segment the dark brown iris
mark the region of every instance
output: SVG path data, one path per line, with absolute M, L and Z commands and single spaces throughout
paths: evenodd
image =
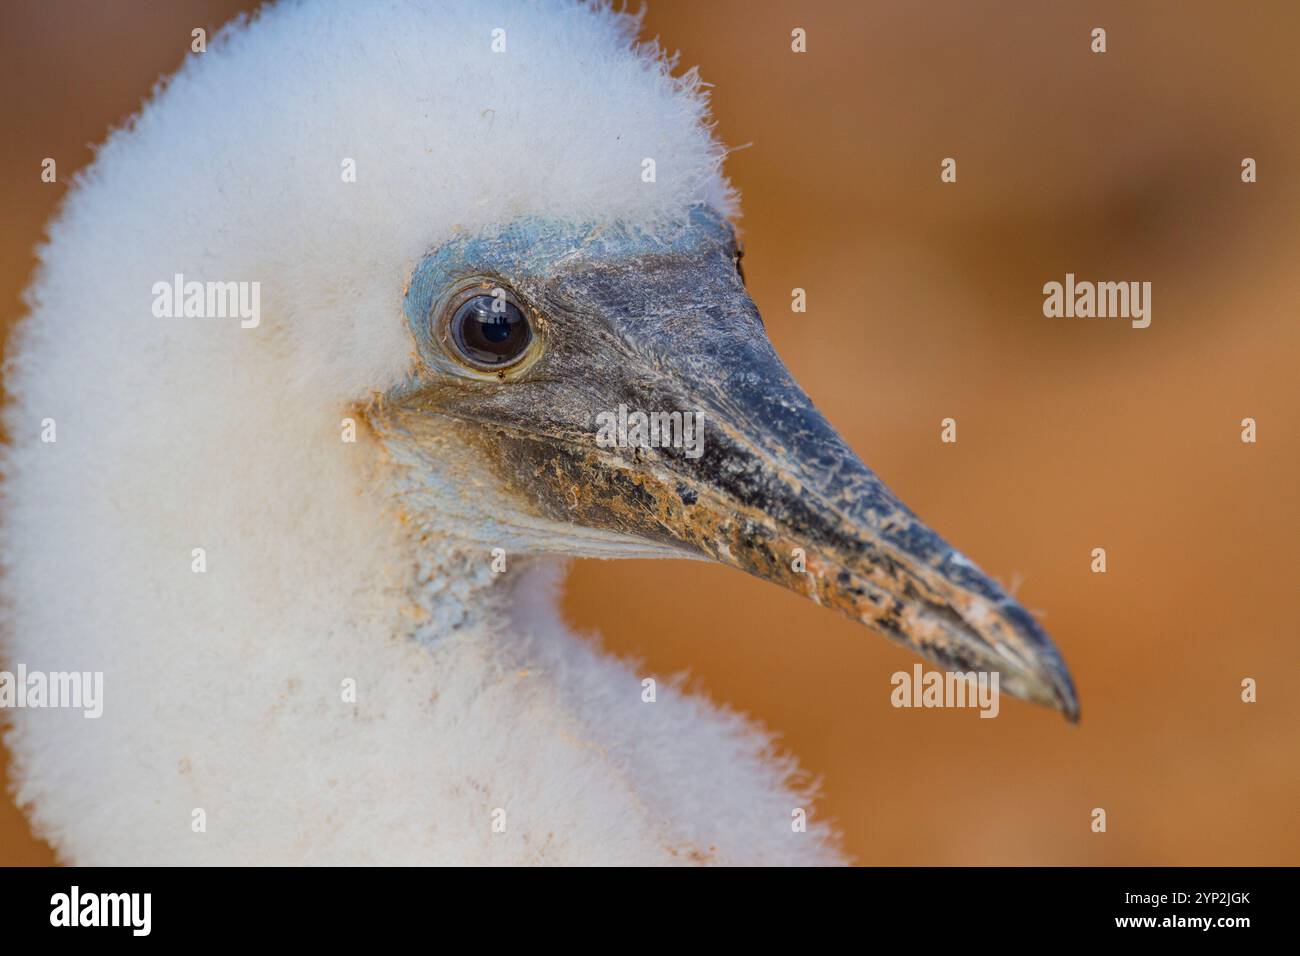
M 532 339 L 532 333 L 528 322 L 519 307 L 504 295 L 481 294 L 465 300 L 456 310 L 450 321 L 450 339 L 466 362 L 477 366 L 491 368 L 510 365 L 524 355 Z

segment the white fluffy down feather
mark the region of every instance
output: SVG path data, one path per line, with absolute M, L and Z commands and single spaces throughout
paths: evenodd
M 282 3 L 226 30 L 164 85 L 128 126 L 112 134 L 53 222 L 8 363 L 2 542 L 6 661 L 32 670 L 105 672 L 104 715 L 96 721 L 75 710 L 10 710 L 17 797 L 64 860 L 77 863 L 820 863 L 840 860 L 833 835 L 819 824 L 793 834 L 790 813 L 810 800 L 764 734 L 741 717 L 662 683 L 655 706 L 642 704 L 639 675 L 569 631 L 555 612 L 559 565 L 522 562 L 504 576 L 436 564 L 430 585 L 466 602 L 508 592 L 509 623 L 485 616 L 454 639 L 417 642 L 410 592 L 421 561 L 384 484 L 376 441 L 340 442 L 339 422 L 355 404 L 397 383 L 414 359 L 402 292 L 419 257 L 449 238 L 535 214 L 552 220 L 649 222 L 680 218 L 694 202 L 735 213 L 697 80 L 674 78 L 660 52 L 634 45 L 635 20 L 601 6 L 477 0 Z M 155 318 L 150 288 L 179 272 L 188 278 L 261 282 L 261 326 Z M 658 162 L 654 189 L 640 181 L 645 156 Z M 191 572 L 192 549 L 205 550 L 207 573 Z M 506 55 L 489 52 L 496 28 L 505 30 Z M 57 422 L 57 442 L 40 441 L 43 420 Z M 356 681 L 356 703 L 342 702 L 343 681 Z M 355 160 L 356 183 L 342 181 L 343 160 Z

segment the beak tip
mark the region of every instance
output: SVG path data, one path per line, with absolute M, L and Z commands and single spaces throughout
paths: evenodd
M 1066 719 L 1070 724 L 1078 724 L 1081 716 L 1081 711 L 1077 695 L 1070 674 L 1062 668 L 1055 676 L 1053 705 Z

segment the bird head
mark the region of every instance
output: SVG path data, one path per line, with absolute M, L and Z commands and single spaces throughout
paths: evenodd
M 715 560 L 788 588 L 886 635 L 948 670 L 998 673 L 1006 691 L 1078 718 L 1076 694 L 1062 657 L 1028 612 L 899 502 L 818 412 L 776 355 L 741 275 L 736 237 L 725 217 L 699 204 L 681 222 L 656 226 L 560 225 L 533 218 L 443 244 L 418 263 L 403 306 L 419 359 L 409 376 L 368 408 L 371 420 L 404 471 L 408 504 L 439 530 L 510 550 L 596 556 L 667 555 Z

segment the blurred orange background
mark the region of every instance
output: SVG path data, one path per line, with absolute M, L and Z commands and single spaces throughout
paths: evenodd
M 998 720 L 980 720 L 973 711 L 893 710 L 889 677 L 915 660 L 880 637 L 759 580 L 692 562 L 580 562 L 564 603 L 572 620 L 657 674 L 689 669 L 693 686 L 764 721 L 823 787 L 816 814 L 835 820 L 855 861 L 868 864 L 1300 864 L 1300 712 L 1296 602 L 1300 569 L 1300 323 L 1300 186 L 1300 6 L 1279 2 L 817 2 L 652 0 L 644 27 L 711 82 L 719 135 L 737 149 L 727 168 L 744 197 L 745 274 L 777 348 L 800 382 L 858 452 L 921 517 L 1036 610 L 1071 664 L 1084 711 L 1077 728 L 1047 710 L 1005 699 Z M 36 244 L 70 174 L 186 53 L 194 26 L 213 30 L 251 2 L 9 0 L 0 14 L 3 138 L 0 315 L 4 330 L 19 316 Z M 1041 286 L 1070 272 L 1082 279 L 1152 282 L 1152 326 L 1138 331 L 1122 320 L 1045 319 Z M 0 865 L 54 862 L 9 800 L 0 801 Z M 57 158 L 61 183 L 40 182 L 40 161 Z M 1259 444 L 1240 442 L 1240 420 L 1258 420 Z M 958 444 L 939 442 L 942 418 L 958 420 Z M 1092 548 L 1107 548 L 1109 572 L 1090 573 Z M 1258 703 L 1240 702 L 1242 678 L 1258 680 Z M 1108 832 L 1090 832 L 1091 808 L 1107 809 Z M 957 183 L 939 182 L 942 158 L 957 159 Z M 807 289 L 808 313 L 790 312 L 792 288 Z M 1240 162 L 1255 157 L 1260 181 L 1243 185 Z M 1108 52 L 1090 52 L 1092 28 L 1107 29 Z M 792 28 L 807 30 L 807 54 L 790 52 Z

